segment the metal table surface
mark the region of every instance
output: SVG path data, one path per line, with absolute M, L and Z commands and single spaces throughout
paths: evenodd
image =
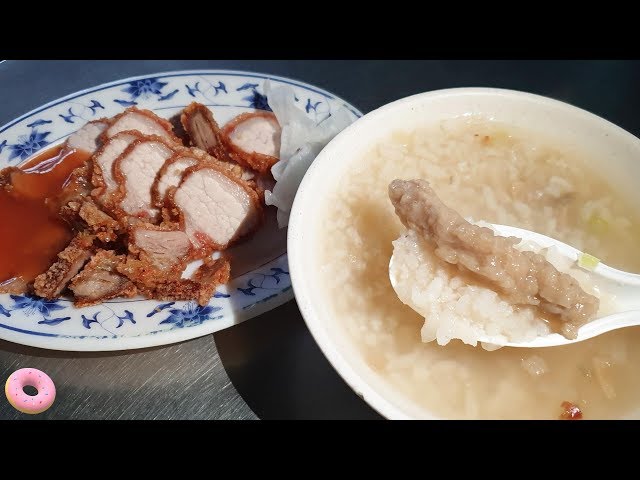
M 44 370 L 55 379 L 58 391 L 55 405 L 42 415 L 28 416 L 15 411 L 4 398 L 0 398 L 0 419 L 324 419 L 374 419 L 380 417 L 349 389 L 323 356 L 307 329 L 295 303 L 291 301 L 275 310 L 215 334 L 169 346 L 123 352 L 101 353 L 78 353 L 41 350 L 0 341 L 0 382 L 4 381 L 15 369 L 29 366 Z M 6 61 L 0 64 L 0 124 L 54 99 L 84 88 L 130 76 L 173 70 L 205 68 L 246 70 L 286 76 L 320 86 L 344 98 L 365 112 L 399 98 L 428 90 L 465 86 L 487 86 L 517 89 L 561 99 L 602 116 L 636 135 L 640 135 L 640 117 L 636 114 L 640 99 L 640 61 L 373 61 L 273 61 Z

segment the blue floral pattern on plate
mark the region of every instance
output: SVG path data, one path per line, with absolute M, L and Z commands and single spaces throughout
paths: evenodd
M 0 338 L 23 344 L 52 349 L 96 351 L 138 348 L 177 342 L 214 332 L 265 312 L 293 298 L 286 253 L 262 260 L 261 266 L 235 278 L 216 292 L 208 305 L 200 306 L 193 302 L 163 302 L 141 299 L 114 300 L 92 307 L 76 308 L 66 299 L 48 300 L 33 296 L 0 294 Z M 263 86 L 268 78 L 275 87 L 285 83 L 293 88 L 295 102 L 309 117 L 318 122 L 328 117 L 333 109 L 346 108 L 356 118 L 362 115 L 357 109 L 331 94 L 313 86 L 281 77 L 230 71 L 185 71 L 130 78 L 106 84 L 57 100 L 24 115 L 0 128 L 0 168 L 19 164 L 42 149 L 59 143 L 88 121 L 112 116 L 133 105 L 154 111 L 167 119 L 193 101 L 204 103 L 212 109 L 217 120 L 223 124 L 240 113 L 257 109 L 270 110 Z

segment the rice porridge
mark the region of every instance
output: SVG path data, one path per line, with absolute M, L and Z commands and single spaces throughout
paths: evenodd
M 611 266 L 640 273 L 640 253 L 637 248 L 640 232 L 639 212 L 626 198 L 620 198 L 606 180 L 591 167 L 595 159 L 580 151 L 539 136 L 479 118 L 463 118 L 384 139 L 341 178 L 327 203 L 328 207 L 319 221 L 320 268 L 331 302 L 332 315 L 374 373 L 428 416 L 488 419 L 513 418 L 559 418 L 564 400 L 577 404 L 586 418 L 640 418 L 640 380 L 634 368 L 640 364 L 640 328 L 626 328 L 569 346 L 540 349 L 505 348 L 491 352 L 453 340 L 445 346 L 422 342 L 421 333 L 425 319 L 400 301 L 389 282 L 388 269 L 394 242 L 404 230 L 386 193 L 392 179 L 427 179 L 442 200 L 466 217 L 529 229 L 558 239 L 594 255 Z

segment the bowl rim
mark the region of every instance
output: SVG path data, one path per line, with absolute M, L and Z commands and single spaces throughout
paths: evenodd
M 318 155 L 305 174 L 298 188 L 291 211 L 287 237 L 287 247 L 290 275 L 295 298 L 303 318 L 316 343 L 331 365 L 349 387 L 371 407 L 387 419 L 396 419 L 405 420 L 414 418 L 395 405 L 376 390 L 373 385 L 359 374 L 349 360 L 341 353 L 325 328 L 319 311 L 315 309 L 304 281 L 299 278 L 306 274 L 300 266 L 305 252 L 302 240 L 305 228 L 314 222 L 304 222 L 302 211 L 312 185 L 316 180 L 323 168 L 323 164 L 328 162 L 334 150 L 343 143 L 345 138 L 397 109 L 405 108 L 412 104 L 436 97 L 489 96 L 528 101 L 552 108 L 561 109 L 590 121 L 599 123 L 603 128 L 622 136 L 640 148 L 640 139 L 621 127 L 598 115 L 564 101 L 532 93 L 517 90 L 487 87 L 459 87 L 428 91 L 401 98 L 381 106 L 367 113 L 346 128 L 330 141 Z

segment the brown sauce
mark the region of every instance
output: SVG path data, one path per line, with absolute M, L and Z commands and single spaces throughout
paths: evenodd
M 58 146 L 44 151 L 10 173 L 11 184 L 0 188 L 0 285 L 20 276 L 28 284 L 38 275 L 46 271 L 55 259 L 57 254 L 68 244 L 72 237 L 70 226 L 57 214 L 60 207 L 57 196 L 61 193 L 73 170 L 88 160 L 89 153 L 81 151 L 62 151 L 62 147 Z

